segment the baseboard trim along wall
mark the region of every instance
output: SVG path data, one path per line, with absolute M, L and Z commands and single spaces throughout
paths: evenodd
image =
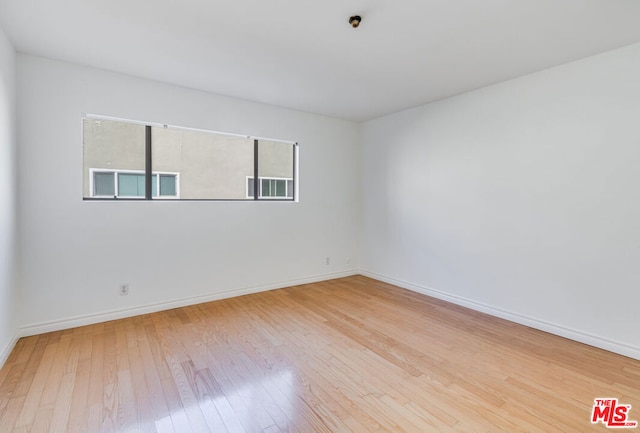
M 2 368 L 6 362 L 8 360 L 9 356 L 15 347 L 19 339 L 19 338 L 16 337 L 11 340 L 4 349 L 0 353 L 0 368 Z
M 294 280 L 285 281 L 254 287 L 233 289 L 200 296 L 178 299 L 170 301 L 129 308 L 108 311 L 94 314 L 78 316 L 54 321 L 19 326 L 19 337 L 23 337 L 89 325 L 146 314 L 197 304 L 235 297 L 288 287 L 350 276 L 358 274 L 357 270 L 352 270 L 335 273 L 317 275 Z
M 493 307 L 485 304 L 416 284 L 381 274 L 361 269 L 359 274 L 393 285 L 455 304 L 530 327 L 595 347 L 640 360 L 640 348 L 631 346 L 558 325 Z
M 179 299 L 171 301 L 68 318 L 60 320 L 20 326 L 17 337 L 0 353 L 0 367 L 4 364 L 20 337 L 35 335 L 114 320 L 146 314 L 192 305 L 272 290 L 293 286 L 317 282 L 359 274 L 409 290 L 449 302 L 494 316 L 612 352 L 640 360 L 640 348 L 635 347 L 530 317 L 514 313 L 461 297 L 385 275 L 363 269 L 318 275 L 295 280 L 284 281 L 255 287 L 234 289 L 201 296 Z

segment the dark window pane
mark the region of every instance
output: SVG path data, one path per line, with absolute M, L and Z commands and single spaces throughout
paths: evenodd
M 294 191 L 293 184 L 293 180 L 287 180 L 287 197 L 289 198 L 293 198 L 293 189 Z
M 176 196 L 176 175 L 160 175 L 160 196 Z
M 253 197 L 255 196 L 254 187 L 254 178 L 250 177 L 247 180 L 247 196 L 249 197 Z
M 261 180 L 262 188 L 262 192 L 261 196 L 264 197 L 270 197 L 271 195 L 271 183 L 269 179 L 263 179 Z
M 94 196 L 108 196 L 113 197 L 115 195 L 114 173 L 102 173 L 98 172 L 94 174 Z
M 286 181 L 284 180 L 274 180 L 275 185 L 276 189 L 274 196 L 281 197 L 285 197 L 286 195 Z
M 120 173 L 118 176 L 118 197 L 145 197 L 145 183 L 144 174 L 138 174 Z

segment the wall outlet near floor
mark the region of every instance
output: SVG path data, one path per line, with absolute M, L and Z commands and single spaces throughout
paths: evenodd
M 123 283 L 119 285 L 119 293 L 121 296 L 128 295 L 129 293 L 129 284 L 127 283 Z
M 351 264 L 351 259 L 352 258 L 348 257 L 346 259 L 346 264 L 349 264 L 347 265 Z
M 330 257 L 327 256 L 325 259 L 325 265 L 330 265 Z

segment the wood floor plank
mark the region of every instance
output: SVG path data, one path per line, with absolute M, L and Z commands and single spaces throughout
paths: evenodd
M 74 378 L 70 378 L 66 380 L 74 380 L 74 384 L 70 398 L 69 414 L 66 429 L 70 433 L 80 433 L 89 431 L 88 424 L 87 409 L 88 405 L 90 377 L 91 359 L 83 356 L 79 361 L 77 367 L 77 371 Z M 82 347 L 91 347 L 92 339 L 88 338 L 84 338 L 83 343 L 89 342 Z M 65 431 L 65 428 L 61 428 L 57 431 Z
M 103 377 L 103 386 L 101 390 L 102 400 L 102 411 L 101 430 L 106 433 L 118 432 L 118 411 L 119 405 L 118 398 L 119 394 L 118 389 L 117 348 L 116 344 L 117 338 L 116 332 L 111 325 L 110 330 L 104 334 L 104 343 L 102 371 Z M 100 375 L 100 370 L 95 372 Z
M 0 417 L 0 432 L 11 432 L 19 430 L 15 425 L 17 419 L 20 413 L 26 399 L 26 396 L 19 397 L 8 399 L 6 406 L 6 408 Z
M 46 390 L 45 386 L 49 377 L 59 344 L 55 342 L 46 346 L 41 362 L 38 366 L 34 374 L 32 383 L 27 394 L 25 401 L 22 407 L 14 428 L 23 428 L 30 429 L 35 419 L 39 409 L 48 410 L 47 406 L 40 406 L 40 402 Z
M 22 372 L 17 375 L 19 379 L 14 388 L 10 390 L 12 397 L 26 396 L 33 385 L 33 381 L 35 377 L 35 373 L 39 368 L 46 350 L 49 346 L 49 340 L 50 334 L 43 334 L 43 335 L 31 337 L 22 340 L 34 340 L 34 349 L 28 357 L 26 363 L 21 365 Z M 16 359 L 16 360 L 20 358 L 19 354 Z
M 631 406 L 630 419 L 640 420 L 640 362 L 360 276 L 298 286 L 20 339 L 0 373 L 0 432 L 145 432 L 150 433 L 359 432 L 466 432 L 604 432 L 607 427 L 589 422 L 594 398 L 614 397 Z
M 99 332 L 94 335 L 86 335 L 92 342 L 91 358 L 89 372 L 89 388 L 85 406 L 82 401 L 77 401 L 75 411 L 85 412 L 87 423 L 87 431 L 98 432 L 102 432 L 103 412 L 103 394 L 105 373 L 103 368 L 104 366 L 104 332 Z

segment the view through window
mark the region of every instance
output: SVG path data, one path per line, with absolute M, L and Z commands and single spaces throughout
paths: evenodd
M 158 126 L 96 117 L 84 117 L 83 122 L 83 171 L 84 185 L 83 198 L 88 199 L 162 199 L 205 200 L 295 200 L 296 144 L 289 142 L 173 127 Z

